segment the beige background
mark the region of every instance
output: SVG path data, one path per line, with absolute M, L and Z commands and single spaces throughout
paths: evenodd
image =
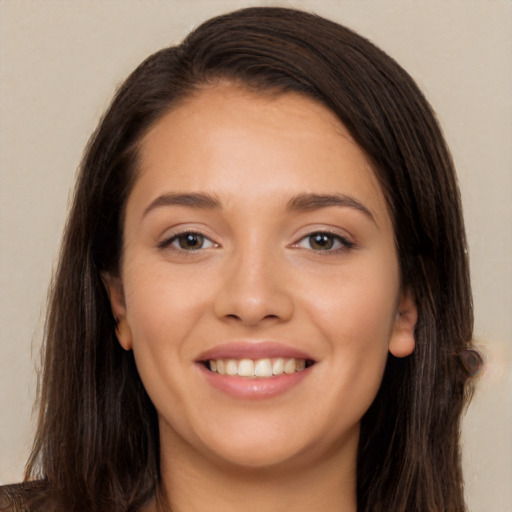
M 512 171 L 512 2 L 508 0 L 301 0 L 277 2 L 221 0 L 0 0 L 0 109 L 0 181 L 0 484 L 20 480 L 31 439 L 31 406 L 35 391 L 35 371 L 40 343 L 46 291 L 57 252 L 74 173 L 88 137 L 119 82 L 149 53 L 181 39 L 191 28 L 212 15 L 248 5 L 289 5 L 315 11 L 359 31 L 391 54 L 413 75 L 434 105 L 443 126 L 458 169 L 469 237 L 476 312 L 476 336 L 489 360 L 473 405 L 465 418 L 463 433 L 467 499 L 473 512 L 512 512 L 512 377 L 511 366 L 512 318 Z

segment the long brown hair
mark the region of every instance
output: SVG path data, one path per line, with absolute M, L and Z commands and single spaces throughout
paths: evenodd
M 468 361 L 473 319 L 464 226 L 453 163 L 432 109 L 408 74 L 396 62 L 364 38 L 329 20 L 296 10 L 277 8 L 249 8 L 209 20 L 190 34 L 181 45 L 159 51 L 142 63 L 121 87 L 89 143 L 81 167 L 51 295 L 39 408 L 39 422 L 33 451 L 26 470 L 26 479 L 46 479 L 52 500 L 65 510 L 135 511 L 155 494 L 159 481 L 159 452 L 156 413 L 138 377 L 132 353 L 123 351 L 115 338 L 115 323 L 99 273 L 117 273 L 121 255 L 124 205 L 138 174 L 138 144 L 151 125 L 182 99 L 220 80 L 230 80 L 264 92 L 300 92 L 324 104 L 335 113 L 370 159 L 387 199 L 393 219 L 403 287 L 413 291 L 419 312 L 414 353 L 405 359 L 389 357 L 382 385 L 375 401 L 362 420 L 357 472 L 358 510 L 362 512 L 464 511 L 459 442 L 460 417 L 470 392 L 468 365 L 461 364 L 461 352 Z

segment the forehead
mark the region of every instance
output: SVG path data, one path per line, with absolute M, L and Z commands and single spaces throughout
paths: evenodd
M 162 187 L 170 191 L 199 191 L 228 196 L 236 191 L 243 195 L 247 203 L 252 199 L 261 200 L 262 196 L 275 197 L 285 194 L 338 192 L 355 194 L 372 203 L 371 209 L 387 210 L 387 206 L 369 160 L 334 113 L 317 101 L 297 93 L 258 93 L 239 85 L 221 84 L 195 93 L 162 117 L 149 131 L 141 142 L 139 156 L 139 182 L 135 188 L 142 189 L 148 195 L 162 193 Z

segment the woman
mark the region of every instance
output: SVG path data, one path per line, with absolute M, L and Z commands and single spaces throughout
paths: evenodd
M 81 168 L 51 298 L 38 432 L 26 477 L 37 482 L 4 491 L 5 508 L 37 510 L 211 510 L 464 511 L 458 437 L 460 416 L 470 394 L 469 378 L 481 362 L 471 349 L 472 313 L 464 232 L 458 191 L 451 159 L 431 109 L 409 76 L 389 57 L 353 32 L 322 18 L 288 9 L 252 8 L 210 20 L 191 33 L 182 44 L 151 55 L 124 83 L 90 142 Z

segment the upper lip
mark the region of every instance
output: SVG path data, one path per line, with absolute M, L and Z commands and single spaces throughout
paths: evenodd
M 233 342 L 223 343 L 205 351 L 197 358 L 197 362 L 221 359 L 252 359 L 254 360 L 266 358 L 275 358 L 279 357 L 301 359 L 315 361 L 309 354 L 294 347 L 278 342 L 271 341 L 255 342 L 239 341 Z

